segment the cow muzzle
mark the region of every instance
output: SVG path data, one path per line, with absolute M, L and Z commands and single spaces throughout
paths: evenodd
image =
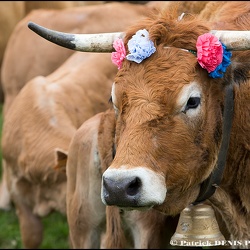
M 166 195 L 166 191 L 165 180 L 163 175 L 156 173 L 151 170 L 146 168 L 140 167 L 126 169 L 125 170 L 123 166 L 122 169 L 109 169 L 104 172 L 102 179 L 102 185 L 101 196 L 102 200 L 105 205 L 114 205 L 126 209 L 147 209 L 152 207 L 155 205 L 159 205 L 163 203 L 165 199 Z

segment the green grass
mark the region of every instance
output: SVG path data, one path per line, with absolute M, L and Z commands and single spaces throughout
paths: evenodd
M 20 231 L 19 233 L 18 222 L 17 217 L 14 210 L 10 210 L 12 211 L 0 211 L 0 248 L 3 249 L 21 249 L 22 247 L 21 242 Z
M 39 249 L 69 249 L 68 238 L 68 227 L 67 222 L 65 216 L 58 213 L 54 213 L 43 219 L 44 231 L 44 239 Z M 12 210 L 8 211 L 0 211 L 0 249 L 21 249 L 23 248 L 19 229 L 19 225 L 17 217 L 13 208 Z
M 42 243 L 39 249 L 69 249 L 68 234 L 68 226 L 66 217 L 58 213 L 54 213 L 42 219 L 44 228 L 44 238 Z M 18 218 L 13 207 L 10 211 L 6 211 L 0 210 L 0 249 L 20 249 L 24 248 L 22 245 L 19 226 Z M 2 131 L 2 105 L 0 105 L 0 131 Z M 0 161 L 0 178 L 2 174 L 1 160 Z M 0 151 L 0 159 L 2 158 L 1 149 Z M 0 140 L 1 138 L 1 132 L 0 134 Z

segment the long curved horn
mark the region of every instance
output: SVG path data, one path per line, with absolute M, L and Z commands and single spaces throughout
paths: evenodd
M 42 37 L 51 42 L 70 49 L 85 52 L 114 52 L 113 41 L 117 38 L 123 39 L 126 33 L 122 32 L 106 33 L 92 34 L 72 34 L 60 32 L 48 29 L 32 22 L 28 22 L 28 27 L 33 31 Z M 210 33 L 216 36 L 220 41 L 226 45 L 229 50 L 250 50 L 250 31 L 241 31 L 215 30 L 211 30 Z
M 213 30 L 209 32 L 214 35 L 224 44 L 225 44 L 228 50 L 249 50 L 250 48 L 250 31 L 235 31 Z
M 72 34 L 60 32 L 48 29 L 32 22 L 28 22 L 28 27 L 33 31 L 42 37 L 51 42 L 66 48 L 78 51 L 85 52 L 113 52 L 114 50 L 113 45 L 113 41 L 117 38 L 123 39 L 126 33 L 120 32 L 109 33 L 89 34 Z

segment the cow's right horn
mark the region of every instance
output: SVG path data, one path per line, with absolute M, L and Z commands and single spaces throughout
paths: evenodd
M 114 51 L 113 45 L 113 41 L 118 38 L 124 39 L 125 33 L 121 32 L 108 33 L 90 34 L 73 34 L 65 33 L 48 29 L 32 22 L 28 22 L 28 27 L 33 31 L 42 37 L 51 42 L 66 48 L 78 51 L 87 52 L 110 52 Z

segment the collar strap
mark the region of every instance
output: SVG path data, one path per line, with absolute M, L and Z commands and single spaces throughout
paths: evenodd
M 214 194 L 216 190 L 216 189 L 220 184 L 225 166 L 227 157 L 227 153 L 229 145 L 230 139 L 230 134 L 232 126 L 233 117 L 234 109 L 234 96 L 233 87 L 230 83 L 230 85 L 226 87 L 224 105 L 223 122 L 222 143 L 220 149 L 218 157 L 217 166 L 208 178 L 202 183 L 201 182 L 200 192 L 195 202 L 193 202 L 193 206 L 204 201 Z

